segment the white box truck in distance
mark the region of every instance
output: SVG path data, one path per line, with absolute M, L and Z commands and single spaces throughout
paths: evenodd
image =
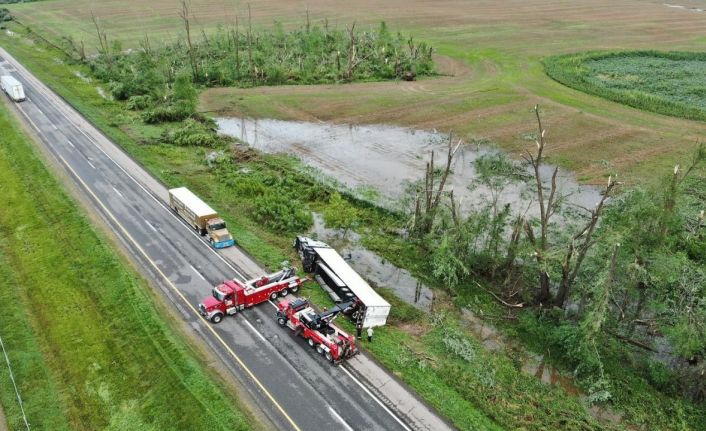
M 0 86 L 2 89 L 13 101 L 18 102 L 24 101 L 26 99 L 24 91 L 22 84 L 13 77 L 8 75 L 4 75 L 0 77 Z
M 225 221 L 219 217 L 215 210 L 214 210 L 185 187 L 182 187 L 169 190 L 169 204 L 172 209 L 192 226 L 200 235 L 208 235 L 210 244 L 216 248 L 225 248 L 234 245 L 234 240 L 231 235 L 227 230 Z

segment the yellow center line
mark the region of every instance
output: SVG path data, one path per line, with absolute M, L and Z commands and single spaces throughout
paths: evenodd
M 191 311 L 201 320 L 201 316 L 196 309 L 184 296 L 162 271 L 133 237 L 129 233 L 81 178 L 61 155 L 57 154 L 64 164 L 109 217 L 120 229 L 123 233 L 173 290 L 184 302 Z M 226 343 L 210 324 L 204 325 L 211 333 L 222 345 L 241 367 L 260 388 L 292 426 L 297 431 L 301 430 L 249 368 L 244 363 Z

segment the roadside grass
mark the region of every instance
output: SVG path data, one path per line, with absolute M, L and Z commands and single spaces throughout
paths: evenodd
M 549 57 L 544 60 L 545 71 L 553 79 L 569 87 L 633 107 L 676 117 L 706 121 L 706 87 L 703 77 L 706 72 L 706 54 L 701 52 L 612 51 L 610 52 L 591 52 Z
M 23 306 L 23 301 L 19 288 L 20 282 L 13 271 L 3 251 L 7 246 L 10 239 L 7 230 L 4 226 L 0 228 L 0 304 L 0 333 L 8 353 L 15 379 L 18 384 L 25 411 L 31 426 L 40 429 L 49 429 L 58 431 L 71 429 L 69 419 L 59 398 L 59 385 L 52 378 L 50 369 L 44 359 L 40 344 L 39 334 L 35 333 Z M 19 430 L 25 427 L 21 412 L 4 356 L 2 358 L 0 370 L 0 402 L 10 430 Z
M 0 108 L 0 189 L 4 199 L 0 209 L 0 328 L 27 411 L 32 429 L 106 429 L 157 430 L 180 429 L 252 429 L 252 422 L 237 399 L 217 382 L 217 377 L 205 368 L 201 354 L 187 346 L 176 330 L 167 323 L 148 286 L 112 249 L 112 245 L 93 228 L 81 211 L 43 164 L 29 141 L 3 104 Z M 0 372 L 0 399 L 12 429 L 22 429 L 14 392 L 4 362 Z
M 391 324 L 376 331 L 376 341 L 370 345 L 363 343 L 373 356 L 409 385 L 461 429 L 495 428 L 522 429 L 597 429 L 611 426 L 594 420 L 582 402 L 557 387 L 545 387 L 532 376 L 524 375 L 509 352 L 484 352 L 465 331 L 461 319 L 452 308 L 446 308 L 445 325 L 459 332 L 452 335 L 457 341 L 443 342 L 444 332 L 434 317 L 419 316 L 398 300 L 394 305 Z M 290 203 L 291 197 L 314 211 L 326 209 L 328 189 L 304 177 L 291 159 L 276 156 L 256 155 L 251 158 L 234 155 L 231 148 L 221 148 L 224 163 L 206 164 L 204 158 L 210 150 L 159 145 L 141 145 L 148 133 L 152 133 L 119 112 L 119 105 L 103 100 L 91 85 L 75 77 L 70 67 L 52 60 L 60 54 L 35 46 L 16 44 L 6 48 L 46 83 L 57 91 L 168 186 L 187 185 L 217 208 L 227 220 L 238 243 L 257 259 L 271 267 L 286 259 L 297 260 L 290 243 L 295 232 L 279 232 L 269 229 L 253 217 L 254 197 L 263 193 L 280 194 L 284 203 Z M 417 276 L 429 273 L 423 259 L 409 244 L 395 238 L 393 231 L 405 223 L 398 216 L 378 210 L 346 196 L 348 202 L 359 210 L 365 245 Z M 641 390 L 640 398 L 619 397 L 615 407 L 628 409 L 625 423 L 668 429 L 680 426 L 687 429 L 698 421 L 699 412 L 662 396 L 638 378 L 628 384 L 626 391 Z M 491 299 L 470 288 L 454 292 L 456 305 L 500 315 Z M 301 291 L 320 306 L 330 306 L 330 300 L 321 290 L 310 284 Z M 483 367 L 478 373 L 478 363 L 460 357 L 451 346 L 469 343 Z M 530 338 L 522 341 L 541 349 L 546 345 L 541 332 L 521 328 Z M 687 411 L 686 417 L 664 414 L 651 421 L 654 410 L 669 411 Z M 507 332 L 520 330 L 508 324 Z M 353 329 L 349 323 L 341 322 L 349 330 Z

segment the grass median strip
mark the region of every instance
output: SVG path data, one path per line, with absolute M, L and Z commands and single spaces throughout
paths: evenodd
M 162 128 L 132 121 L 118 103 L 103 99 L 96 90 L 99 81 L 87 82 L 76 75 L 83 67 L 62 63 L 59 52 L 36 45 L 16 43 L 6 47 L 43 81 L 64 97 L 112 139 L 168 186 L 185 185 L 216 207 L 227 221 L 239 244 L 261 262 L 273 267 L 286 258 L 297 259 L 290 246 L 294 233 L 290 227 L 266 223 L 270 220 L 259 215 L 257 208 L 274 208 L 272 218 L 284 219 L 290 213 L 282 208 L 297 207 L 324 213 L 330 206 L 330 189 L 301 173 L 301 166 L 287 158 L 255 154 L 225 146 L 217 148 L 184 147 L 154 142 Z M 533 376 L 522 372 L 521 353 L 509 348 L 497 353 L 482 346 L 467 332 L 467 324 L 456 305 L 487 311 L 502 324 L 503 310 L 493 309 L 493 299 L 471 290 L 431 316 L 413 313 L 404 304 L 393 303 L 393 315 L 388 326 L 376 332 L 376 342 L 366 346 L 373 356 L 404 381 L 460 429 L 591 429 L 624 428 L 623 424 L 596 420 L 574 391 L 568 394 L 561 386 L 544 386 Z M 684 422 L 684 428 L 700 429 L 699 410 L 634 384 L 634 379 L 621 390 L 626 396 L 617 407 L 627 412 L 624 426 L 635 424 L 667 429 Z M 367 247 L 418 276 L 427 269 L 413 248 L 393 234 L 384 234 L 404 225 L 399 218 L 346 198 L 347 206 L 356 206 Z M 307 287 L 302 292 L 320 306 L 327 305 L 329 300 L 317 287 Z M 547 337 L 534 335 L 521 341 L 533 346 L 532 340 L 542 340 L 536 350 L 542 352 Z M 517 335 L 518 328 L 509 325 L 504 328 Z M 679 412 L 679 414 L 658 414 L 654 412 Z
M 0 110 L 0 129 L 4 131 L 0 144 L 0 184 L 3 200 L 0 210 L 0 326 L 32 429 L 251 429 L 250 421 L 237 400 L 215 381 L 215 377 L 205 370 L 196 352 L 190 350 L 160 315 L 145 281 L 126 267 L 103 236 L 96 232 L 37 156 L 29 141 L 3 106 Z M 7 371 L 0 372 L 0 398 L 11 428 L 20 430 L 21 418 Z

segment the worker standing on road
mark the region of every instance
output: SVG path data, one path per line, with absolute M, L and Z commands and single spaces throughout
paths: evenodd
M 373 331 L 372 327 L 369 327 L 367 331 L 367 335 L 369 343 L 370 342 L 372 342 L 373 336 Z

